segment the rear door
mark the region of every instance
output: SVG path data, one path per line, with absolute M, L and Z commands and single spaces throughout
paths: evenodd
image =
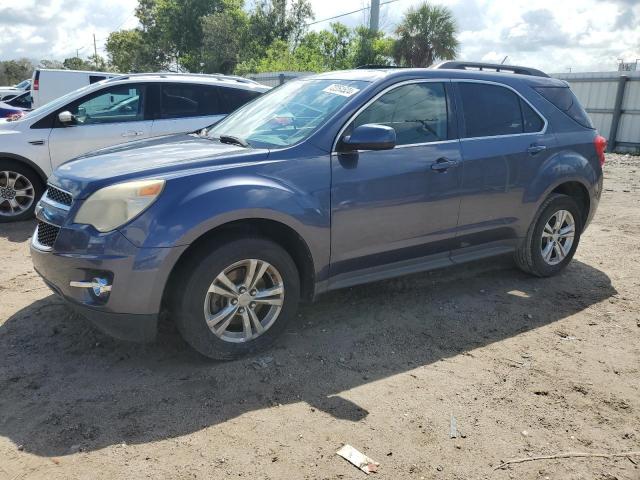
M 494 242 L 498 245 L 515 241 L 522 227 L 523 199 L 525 188 L 541 164 L 547 160 L 555 144 L 555 137 L 549 132 L 546 121 L 538 111 L 514 90 L 505 85 L 485 81 L 462 80 L 451 82 L 456 87 L 461 121 L 461 148 L 463 161 L 462 196 L 460 211 L 458 238 L 456 248 L 472 247 Z
M 148 137 L 151 130 L 151 121 L 146 119 L 145 112 L 146 85 L 142 84 L 110 85 L 94 92 L 61 108 L 60 111 L 68 111 L 73 114 L 75 119 L 72 125 L 63 125 L 54 117 L 54 125 L 49 138 L 49 149 L 53 168 L 75 157 L 94 150 Z
M 152 136 L 156 136 L 186 132 L 192 132 L 209 126 L 219 121 L 239 106 L 258 95 L 259 93 L 240 89 L 211 85 L 203 85 L 184 83 L 162 83 L 160 87 L 160 95 L 158 101 L 160 107 L 152 126 Z

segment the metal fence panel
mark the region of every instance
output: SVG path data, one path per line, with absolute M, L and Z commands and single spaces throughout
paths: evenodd
M 589 114 L 595 126 L 601 134 L 608 138 L 611 150 L 640 152 L 640 72 L 619 72 L 574 73 L 557 74 L 552 76 L 567 81 L 578 98 Z M 621 81 L 620 76 L 627 76 L 626 81 Z

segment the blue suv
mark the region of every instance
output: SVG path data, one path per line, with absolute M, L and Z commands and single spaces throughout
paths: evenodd
M 325 73 L 292 81 L 251 102 L 212 127 L 190 134 L 172 135 L 99 151 L 60 166 L 49 179 L 48 189 L 36 209 L 38 223 L 30 248 L 35 268 L 49 286 L 103 330 L 117 338 L 144 341 L 155 338 L 159 313 L 167 311 L 188 343 L 205 356 L 228 360 L 268 346 L 294 317 L 300 300 L 312 300 L 326 291 L 512 252 L 518 267 L 541 278 L 558 273 L 571 261 L 582 233 L 596 211 L 602 188 L 602 171 L 606 141 L 596 131 L 567 84 L 536 70 L 520 67 L 450 62 L 431 69 L 366 69 Z

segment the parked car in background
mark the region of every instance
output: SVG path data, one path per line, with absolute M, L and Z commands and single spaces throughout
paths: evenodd
M 179 74 L 138 74 L 118 76 L 84 87 L 10 121 L 0 119 L 0 222 L 25 219 L 31 217 L 36 204 L 43 192 L 47 177 L 54 168 L 71 159 L 91 151 L 135 140 L 182 132 L 191 132 L 211 125 L 242 105 L 268 90 L 266 86 L 240 77 Z M 107 171 L 110 167 L 105 163 L 99 169 Z
M 32 86 L 33 108 L 37 108 L 68 93 L 106 79 L 115 77 L 121 74 L 114 73 L 57 69 L 35 69 L 32 75 Z
M 155 337 L 158 315 L 166 308 L 186 341 L 202 354 L 219 359 L 233 358 L 268 346 L 295 317 L 298 301 L 335 289 L 512 252 L 520 269 L 542 278 L 559 273 L 572 260 L 582 234 L 597 209 L 602 190 L 602 170 L 606 141 L 599 135 L 566 83 L 536 70 L 510 66 L 450 62 L 436 69 L 399 69 L 332 72 L 291 81 L 252 102 L 200 134 L 170 136 L 96 153 L 63 165 L 54 172 L 36 213 L 38 224 L 33 236 L 31 253 L 35 269 L 52 289 L 105 331 L 119 338 L 149 340 Z M 466 68 L 507 70 L 514 73 L 475 71 Z
M 18 107 L 25 110 L 32 110 L 32 99 L 31 92 L 32 91 L 28 90 L 8 100 L 3 101 L 8 105 L 14 107 Z
M 12 87 L 0 87 L 0 101 L 4 101 L 9 100 L 31 89 L 31 80 L 25 80 Z
M 31 109 L 31 95 L 29 91 L 27 91 L 9 100 L 0 102 L 0 119 L 10 119 L 14 120 L 19 118 Z

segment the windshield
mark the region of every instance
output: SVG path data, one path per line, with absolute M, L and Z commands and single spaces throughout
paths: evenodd
M 102 84 L 102 82 L 98 82 L 81 88 L 68 93 L 63 96 L 58 98 L 35 109 L 24 115 L 21 120 L 35 116 L 44 111 L 56 110 L 58 108 L 88 92 L 98 88 L 97 86 Z
M 16 88 L 22 89 L 26 89 L 29 88 L 30 84 L 30 80 L 25 80 L 16 85 Z
M 209 137 L 224 140 L 229 137 L 234 137 L 251 145 L 270 148 L 287 147 L 305 139 L 352 96 L 364 88 L 368 82 L 360 81 L 332 80 L 306 80 L 302 79 L 289 82 L 279 87 L 249 103 L 209 129 L 206 133 Z

